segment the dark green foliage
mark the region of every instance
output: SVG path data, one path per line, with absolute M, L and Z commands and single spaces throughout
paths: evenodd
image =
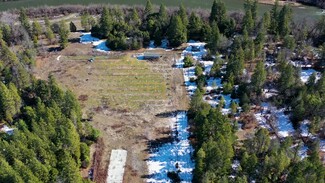
M 256 93 L 260 94 L 262 88 L 266 80 L 266 72 L 264 67 L 264 63 L 260 61 L 259 61 L 256 66 L 255 71 L 254 69 L 254 74 L 252 76 L 251 83 L 253 91 L 258 92 Z
M 5 80 L 0 82 L 0 122 L 5 123 L 15 129 L 13 135 L 8 135 L 4 133 L 0 132 L 0 146 L 2 150 L 0 152 L 0 182 L 28 182 L 32 183 L 49 182 L 69 182 L 74 183 L 83 182 L 79 170 L 80 167 L 87 167 L 89 164 L 89 148 L 86 144 L 90 144 L 98 138 L 98 131 L 93 129 L 89 124 L 81 122 L 81 111 L 78 103 L 73 94 L 69 91 L 64 92 L 58 86 L 52 76 L 49 77 L 49 81 L 35 80 L 37 79 L 30 80 L 30 76 L 25 67 L 30 66 L 33 59 L 33 54 L 31 50 L 27 49 L 20 52 L 14 53 L 10 51 L 5 42 L 1 40 L 0 59 L 3 65 L 0 74 Z
M 147 0 L 144 12 L 143 14 L 145 19 L 148 15 L 152 14 L 153 8 L 153 6 L 150 0 Z
M 77 28 L 75 24 L 71 21 L 69 25 L 70 27 L 70 32 L 76 32 L 77 30 Z
M 214 0 L 211 10 L 210 16 L 209 19 L 210 23 L 216 22 L 221 32 L 223 33 L 225 29 L 226 29 L 225 24 L 227 21 L 225 4 L 220 0 Z
M 200 17 L 198 16 L 193 12 L 192 12 L 189 18 L 189 21 L 187 29 L 188 29 L 188 39 L 191 40 L 198 40 L 203 41 L 202 30 L 203 23 Z
M 218 45 L 220 37 L 220 34 L 218 26 L 215 22 L 213 22 L 211 28 L 212 29 L 211 34 L 208 39 L 208 44 L 207 46 L 210 50 L 212 54 L 215 54 L 216 53 L 218 49 Z
M 170 46 L 175 47 L 179 46 L 183 43 L 187 41 L 187 35 L 186 26 L 183 24 L 181 19 L 180 16 L 175 15 L 173 16 L 172 16 L 170 25 L 169 26 L 167 34 Z
M 63 21 L 61 21 L 59 27 L 59 32 L 58 32 L 60 37 L 59 41 L 61 49 L 62 48 L 63 49 L 67 47 L 68 43 L 68 41 L 69 31 L 65 22 Z
M 184 68 L 190 67 L 194 65 L 194 63 L 192 62 L 194 62 L 193 58 L 189 56 L 185 56 L 184 61 Z

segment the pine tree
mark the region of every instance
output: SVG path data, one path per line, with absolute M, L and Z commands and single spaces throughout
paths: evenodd
M 59 43 L 60 43 L 60 47 L 63 49 L 67 47 L 68 41 L 69 31 L 65 22 L 63 21 L 60 22 L 59 30 L 59 34 L 60 38 Z
M 107 38 L 109 36 L 110 32 L 112 29 L 112 19 L 108 9 L 106 8 L 108 7 L 104 7 L 102 13 L 102 14 L 99 21 L 99 28 L 98 37 L 101 38 Z
M 54 38 L 55 37 L 53 32 L 51 28 L 49 27 L 47 27 L 46 32 L 46 36 L 49 41 L 50 44 L 53 42 Z
M 42 28 L 39 22 L 35 21 L 34 21 L 32 25 L 33 29 L 33 35 L 37 37 L 38 38 L 42 33 Z
M 278 6 L 279 8 L 279 4 L 278 0 L 276 0 L 274 5 L 271 10 L 270 26 L 270 32 L 274 34 L 277 34 L 278 26 L 279 13 Z
M 277 25 L 279 35 L 283 37 L 288 36 L 286 35 L 290 34 L 290 26 L 292 14 L 291 11 L 292 11 L 288 5 L 284 5 L 279 14 L 278 21 L 278 27 Z
M 258 1 L 256 0 L 254 0 L 251 6 L 251 10 L 252 16 L 254 23 L 254 27 L 257 20 L 258 16 L 257 18 L 257 15 Z
M 77 28 L 75 24 L 71 21 L 69 25 L 70 27 L 70 32 L 76 32 L 77 30 Z
M 186 10 L 183 4 L 182 3 L 179 7 L 179 9 L 177 13 L 178 13 L 179 17 L 180 17 L 182 22 L 185 27 L 188 25 L 188 19 Z
M 263 17 L 261 21 L 262 21 L 266 30 L 268 30 L 270 28 L 271 20 L 270 16 L 270 12 L 265 12 L 263 15 Z
M 176 47 L 187 41 L 187 34 L 186 27 L 183 25 L 181 20 L 179 16 L 175 15 L 173 16 L 172 16 L 170 25 L 169 26 L 168 31 L 167 33 L 170 46 L 175 47 Z
M 216 23 L 217 22 L 213 22 L 211 27 L 212 29 L 211 35 L 209 37 L 209 41 L 207 46 L 210 50 L 212 54 L 215 54 L 216 53 L 218 49 L 218 45 L 220 37 L 220 34 L 218 26 Z
M 226 21 L 226 10 L 225 5 L 222 1 L 218 0 L 214 0 L 211 10 L 210 16 L 209 19 L 210 23 L 216 22 L 218 25 L 218 26 L 222 33 L 225 29 L 224 24 Z
M 141 20 L 139 16 L 136 8 L 133 8 L 131 12 L 127 17 L 128 21 L 131 26 L 137 27 L 141 25 Z
M 251 83 L 253 90 L 259 94 L 260 93 L 263 86 L 266 80 L 266 72 L 264 67 L 264 63 L 261 61 L 259 61 L 256 66 L 254 73 L 252 76 Z
M 13 121 L 13 117 L 16 113 L 15 102 L 13 97 L 7 87 L 1 81 L 0 84 L 0 118 L 5 120 L 11 123 Z
M 153 6 L 150 0 L 147 0 L 145 8 L 143 15 L 144 15 L 144 19 L 148 17 L 148 15 L 152 14 L 153 12 L 152 13 L 153 9 Z
M 201 18 L 198 16 L 193 12 L 192 12 L 189 19 L 188 28 L 188 39 L 191 40 L 198 40 L 203 41 L 202 34 L 202 23 L 203 25 Z
M 249 10 L 246 10 L 245 15 L 243 19 L 243 27 L 247 29 L 248 32 L 251 32 L 253 30 L 254 26 L 254 21 L 252 15 L 251 9 L 247 9 Z

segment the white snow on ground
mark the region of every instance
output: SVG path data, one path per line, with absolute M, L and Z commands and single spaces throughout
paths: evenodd
M 61 55 L 59 55 L 56 60 L 59 61 L 61 57 Z
M 275 89 L 263 89 L 262 91 L 264 96 L 267 98 L 269 98 L 273 96 L 277 96 L 279 92 Z
M 184 79 L 186 87 L 187 90 L 190 96 L 192 96 L 195 92 L 197 88 L 197 85 L 195 81 L 191 82 L 191 78 L 196 79 L 195 72 L 195 67 L 193 66 L 194 67 L 185 68 L 183 69 Z
M 187 113 L 183 111 L 177 113 L 176 117 L 170 118 L 175 120 L 175 128 L 173 128 L 173 132 L 172 137 L 175 139 L 171 142 L 161 144 L 154 148 L 149 149 L 151 150 L 149 161 L 147 161 L 149 173 L 149 179 L 147 179 L 147 182 L 154 183 L 167 182 L 171 182 L 167 175 L 168 171 L 180 171 L 179 175 L 183 183 L 187 183 L 191 182 L 192 178 L 192 172 L 194 168 L 194 163 L 191 156 L 194 150 L 190 144 L 188 138 L 189 138 Z M 179 166 L 176 169 L 176 163 Z
M 169 41 L 166 39 L 162 39 L 161 41 L 161 45 L 157 47 L 155 45 L 153 40 L 150 41 L 148 49 L 151 50 L 158 48 L 160 48 L 167 49 L 168 47 Z
M 111 50 L 106 46 L 106 40 L 101 40 L 99 41 L 93 42 L 93 47 L 94 45 L 95 50 L 102 52 L 107 52 Z
M 92 38 L 91 33 L 83 33 L 81 37 L 80 38 L 80 43 L 86 44 L 90 44 L 91 43 L 94 47 L 95 50 L 102 52 L 107 52 L 111 50 L 106 46 L 106 40 L 101 40 L 95 37 L 93 37 Z
M 127 151 L 125 150 L 120 149 L 116 149 L 111 151 L 110 162 L 108 170 L 108 175 L 106 181 L 108 183 L 123 183 L 123 179 L 124 171 L 127 155 Z
M 304 137 L 308 137 L 313 135 L 309 133 L 308 128 L 309 130 L 308 126 L 310 123 L 310 121 L 309 120 L 305 120 L 301 123 L 300 127 L 301 131 L 301 135 Z
M 309 69 L 305 70 L 301 70 L 301 75 L 300 77 L 302 82 L 305 83 L 307 82 L 310 76 L 314 73 L 316 73 L 316 80 L 320 79 L 320 74 L 321 76 L 320 72 L 315 71 L 317 70 L 312 69 Z
M 199 42 L 189 41 L 188 46 L 182 53 L 182 56 L 190 55 L 196 60 L 200 61 L 202 58 L 207 52 L 207 51 L 204 47 L 206 43 Z
M 16 129 L 12 128 L 11 128 L 6 125 L 4 125 L 1 129 L 0 127 L 0 131 L 7 133 L 9 135 L 13 135 L 14 134 L 14 130 Z
M 86 44 L 91 43 L 95 41 L 99 41 L 99 39 L 90 35 L 92 34 L 89 32 L 87 33 L 83 33 L 81 37 L 80 38 L 80 43 Z
M 308 153 L 308 147 L 305 145 L 303 146 L 299 149 L 298 154 L 301 159 L 303 159 L 307 157 L 308 157 L 307 151 Z
M 209 91 L 219 88 L 223 87 L 222 86 L 221 82 L 221 78 L 217 78 L 211 77 L 207 80 L 207 83 L 206 90 Z
M 278 121 L 278 134 L 282 137 L 286 137 L 293 133 L 294 131 L 292 124 L 289 118 L 289 116 L 284 114 L 284 109 L 279 109 L 278 111 L 277 109 L 275 113 Z
M 212 61 L 201 61 L 200 64 L 201 62 L 204 66 L 204 75 L 209 75 L 214 62 Z
M 272 106 L 268 103 L 262 103 L 261 108 L 262 106 L 262 110 L 255 113 L 255 117 L 261 127 L 266 128 L 270 130 L 271 128 L 267 121 L 269 118 L 271 114 L 271 113 L 275 115 L 277 122 L 276 124 L 277 126 L 278 135 L 281 137 L 286 137 L 292 134 L 294 131 L 293 127 L 288 115 L 285 115 L 284 112 L 285 111 L 282 107 L 282 109 L 277 109 L 273 106 Z

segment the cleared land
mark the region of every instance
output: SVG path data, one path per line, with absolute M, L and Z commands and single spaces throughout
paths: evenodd
M 36 63 L 34 74 L 37 78 L 46 79 L 50 73 L 55 77 L 60 85 L 73 91 L 80 102 L 84 113 L 84 118 L 93 118 L 90 122 L 95 128 L 100 130 L 103 142 L 96 146 L 96 153 L 99 157 L 95 158 L 98 163 L 96 169 L 97 182 L 106 182 L 107 170 L 111 149 L 125 149 L 128 153 L 125 170 L 124 178 L 124 182 L 143 182 L 146 174 L 147 176 L 147 165 L 145 161 L 148 157 L 147 146 L 148 141 L 163 137 L 169 134 L 170 119 L 163 117 L 163 114 L 176 110 L 186 110 L 188 106 L 188 98 L 183 83 L 182 71 L 172 68 L 174 61 L 174 57 L 178 53 L 170 51 L 159 60 L 150 62 L 133 60 L 130 56 L 144 51 L 105 54 L 93 52 L 92 46 L 78 43 L 71 43 L 67 48 L 60 52 L 48 53 L 38 59 Z M 94 56 L 95 60 L 93 63 L 86 61 Z M 85 176 L 87 176 L 87 171 L 83 171 Z M 162 50 L 156 52 L 166 53 Z M 57 59 L 61 54 L 61 58 Z
M 72 4 L 88 5 L 93 4 L 106 4 L 108 3 L 114 5 L 145 5 L 146 0 L 112 0 L 108 1 L 104 0 L 71 0 L 67 1 L 59 0 L 45 0 L 47 1 L 39 0 L 22 0 L 18 1 L 0 2 L 0 11 L 4 11 L 10 9 L 25 7 L 53 6 Z M 212 4 L 213 0 L 207 0 L 203 1 L 191 0 L 152 0 L 152 3 L 159 5 L 162 3 L 169 7 L 177 6 L 181 3 L 190 8 L 194 8 L 195 9 L 199 8 L 206 9 L 210 9 Z M 294 15 L 297 20 L 305 18 L 317 18 L 320 16 L 316 13 L 322 10 L 318 8 L 309 6 L 297 6 L 293 7 Z M 244 0 L 224 0 L 226 6 L 229 11 L 243 11 L 243 4 Z M 259 14 L 262 15 L 266 11 L 270 10 L 271 6 L 266 4 L 260 4 L 259 7 Z M 265 3 L 269 0 L 261 0 Z

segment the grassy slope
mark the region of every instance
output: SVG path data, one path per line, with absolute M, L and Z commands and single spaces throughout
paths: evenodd
M 0 2 L 0 11 L 16 8 L 27 7 L 33 7 L 49 5 L 52 6 L 52 5 L 75 4 L 82 4 L 86 5 L 91 4 L 105 3 L 114 4 L 137 5 L 145 5 L 146 0 L 67 0 L 19 0 L 21 1 Z M 212 4 L 213 0 L 172 0 L 152 0 L 153 3 L 158 5 L 162 3 L 168 6 L 178 6 L 181 2 L 188 7 L 193 8 L 197 8 L 210 9 Z M 312 18 L 317 18 L 318 16 L 316 12 L 321 11 L 315 7 L 311 7 L 299 8 L 295 7 L 294 10 L 295 14 L 295 18 L 300 19 L 305 17 Z M 243 4 L 243 0 L 223 0 L 226 4 L 228 10 L 235 11 L 242 10 Z M 270 5 L 263 5 L 259 5 L 260 13 L 261 14 L 266 11 L 270 9 Z

